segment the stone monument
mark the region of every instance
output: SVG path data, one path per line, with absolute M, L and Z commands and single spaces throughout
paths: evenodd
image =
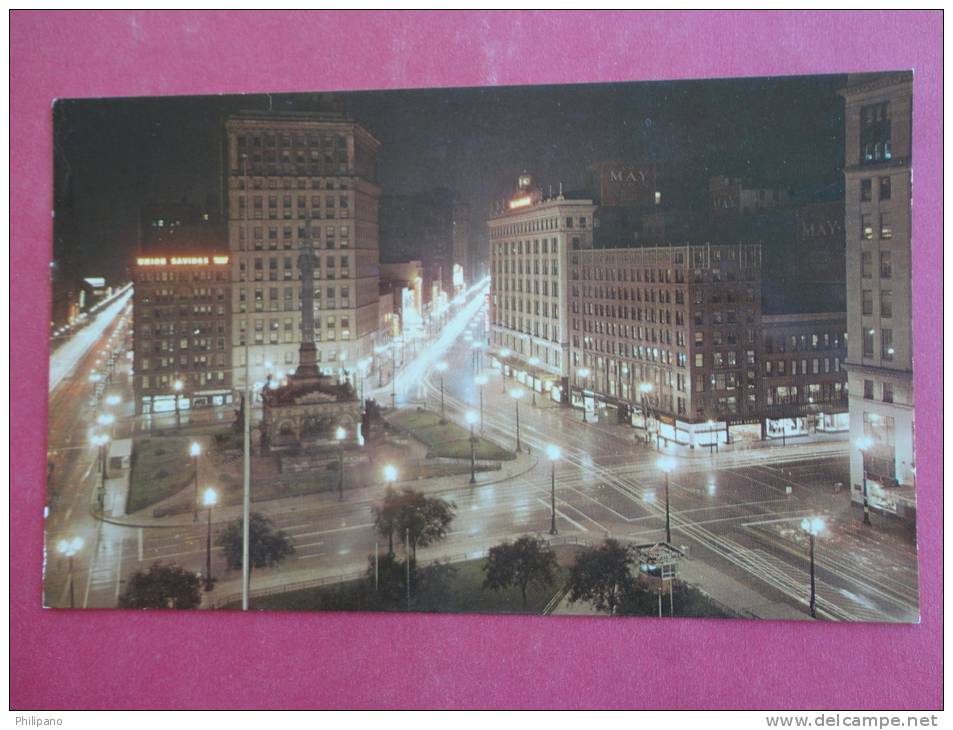
M 335 378 L 322 374 L 317 363 L 314 335 L 314 274 L 316 257 L 310 240 L 299 256 L 301 327 L 298 367 L 285 385 L 278 387 L 266 386 L 263 391 L 262 450 L 293 453 L 332 458 L 338 448 L 356 445 L 361 442 L 361 404 L 350 382 L 338 382 Z M 338 427 L 345 429 L 346 435 L 342 444 L 336 437 Z

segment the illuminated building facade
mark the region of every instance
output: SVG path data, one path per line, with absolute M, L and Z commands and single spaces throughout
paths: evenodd
M 232 334 L 237 388 L 244 385 L 245 345 L 249 349 L 251 381 L 261 384 L 270 376 L 278 381 L 297 368 L 301 332 L 299 258 L 301 249 L 311 245 L 316 255 L 314 333 L 318 367 L 325 373 L 352 377 L 358 362 L 372 354 L 378 326 L 378 209 L 380 190 L 377 184 L 376 158 L 380 143 L 360 124 L 334 113 L 246 112 L 226 120 L 227 150 L 228 237 L 232 269 Z
M 529 175 L 521 175 L 515 192 L 495 216 L 488 221 L 491 255 L 490 324 L 491 353 L 498 363 L 519 380 L 540 393 L 549 392 L 555 400 L 561 401 L 567 388 L 570 371 L 567 297 L 569 252 L 591 249 L 593 241 L 593 217 L 596 207 L 592 199 L 570 199 L 560 195 L 546 200 Z
M 568 260 L 571 343 L 571 403 L 588 411 L 614 410 L 616 419 L 642 429 L 646 438 L 660 444 L 669 441 L 702 447 L 747 433 L 760 438 L 762 429 L 759 389 L 761 294 L 761 245 L 737 244 L 622 248 L 569 251 Z
M 230 260 L 228 255 L 169 255 L 137 256 L 133 270 L 134 356 L 133 367 L 136 414 L 149 414 L 175 411 L 177 398 L 180 411 L 195 407 L 224 405 L 232 402 L 232 358 L 230 284 Z
M 865 476 L 872 505 L 900 514 L 915 507 L 914 402 L 912 369 L 911 168 L 912 73 L 903 73 L 851 75 L 842 94 L 845 100 L 845 222 L 847 249 L 848 356 L 847 360 L 850 410 L 852 500 L 862 501 Z

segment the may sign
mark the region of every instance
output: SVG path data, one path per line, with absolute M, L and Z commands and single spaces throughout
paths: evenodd
M 593 187 L 597 192 L 602 206 L 638 206 L 654 204 L 656 187 L 656 172 L 654 163 L 617 162 L 606 162 L 594 166 Z

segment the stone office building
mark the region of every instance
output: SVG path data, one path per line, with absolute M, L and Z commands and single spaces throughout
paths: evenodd
M 232 362 L 230 285 L 229 280 L 230 264 L 229 255 L 153 255 L 138 256 L 133 267 L 133 333 L 134 341 L 133 382 L 137 414 L 172 412 L 178 407 L 181 411 L 196 407 L 225 405 L 232 402 Z
M 548 393 L 559 402 L 568 391 L 570 368 L 569 318 L 566 310 L 569 252 L 591 249 L 593 241 L 593 217 L 597 206 L 590 198 L 571 199 L 562 195 L 545 199 L 530 175 L 520 175 L 515 193 L 502 205 L 488 222 L 491 252 L 490 339 L 491 356 L 506 372 L 538 393 Z
M 372 354 L 378 326 L 378 203 L 381 192 L 377 184 L 376 161 L 379 143 L 362 125 L 337 113 L 245 112 L 226 119 L 226 174 L 228 234 L 233 284 L 231 325 L 237 388 L 244 385 L 245 344 L 249 345 L 250 375 L 253 383 L 263 383 L 270 376 L 279 381 L 298 366 L 301 319 L 298 262 L 300 249 L 308 243 L 316 252 L 314 335 L 318 365 L 323 372 L 341 377 L 353 372 L 359 361 Z
M 902 513 L 915 507 L 914 413 L 911 270 L 912 73 L 850 75 L 842 94 L 845 100 L 845 224 L 847 247 L 848 356 L 847 361 L 850 414 L 852 499 L 861 501 L 865 473 L 872 504 L 885 510 Z
M 761 295 L 761 247 L 757 244 L 736 244 L 573 250 L 568 255 L 571 346 L 570 373 L 573 404 L 590 410 L 613 410 L 617 419 L 642 429 L 648 440 L 703 446 L 733 438 L 747 431 L 760 436 L 762 420 L 759 386 Z
M 818 432 L 834 433 L 847 431 L 849 426 L 847 394 L 847 372 L 845 366 L 847 355 L 846 315 L 842 312 L 763 315 L 761 321 L 762 350 L 761 369 L 765 438 L 785 440 Z

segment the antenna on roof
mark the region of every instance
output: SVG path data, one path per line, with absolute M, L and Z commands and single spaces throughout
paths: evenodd
M 561 180 L 559 183 L 559 198 L 562 198 L 563 196 L 563 185 Z

